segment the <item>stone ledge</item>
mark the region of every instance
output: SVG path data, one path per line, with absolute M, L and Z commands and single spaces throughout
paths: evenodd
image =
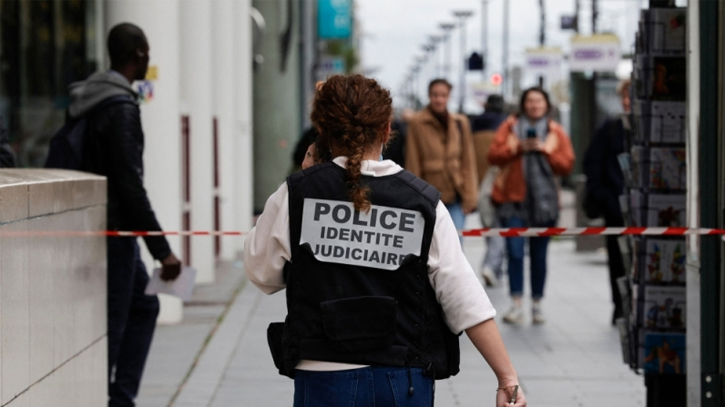
M 67 170 L 23 169 L 2 169 L 0 173 L 0 223 L 5 223 L 92 206 L 103 205 L 107 204 L 106 181 L 105 177 L 87 173 Z

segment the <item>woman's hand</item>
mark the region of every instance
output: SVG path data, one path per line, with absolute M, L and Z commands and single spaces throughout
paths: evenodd
M 477 203 L 468 204 L 464 203 L 462 206 L 462 210 L 465 215 L 468 215 L 472 213 L 477 210 Z
M 513 386 L 501 387 L 497 390 L 496 403 L 496 407 L 508 407 L 512 406 L 521 407 L 525 407 L 527 404 L 525 397 L 522 390 L 517 384 Z M 515 403 L 512 404 L 511 401 L 514 397 L 514 391 L 515 393 Z
M 466 330 L 468 336 L 495 373 L 499 384 L 496 396 L 496 407 L 500 407 L 511 406 L 510 402 L 516 391 L 514 406 L 521 407 L 526 407 L 526 400 L 520 387 L 517 387 L 519 383 L 517 375 L 512 365 L 507 353 L 494 319 L 490 319 Z

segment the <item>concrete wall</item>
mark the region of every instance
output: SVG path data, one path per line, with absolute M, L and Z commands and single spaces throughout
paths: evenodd
M 0 405 L 12 407 L 47 406 L 101 406 L 107 404 L 106 387 L 107 366 L 106 319 L 106 249 L 104 237 L 74 237 L 40 236 L 38 232 L 106 230 L 106 182 L 104 178 L 78 172 L 55 170 L 0 170 Z

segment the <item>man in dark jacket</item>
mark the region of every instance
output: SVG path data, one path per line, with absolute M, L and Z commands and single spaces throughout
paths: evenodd
M 472 122 L 472 132 L 483 131 L 497 130 L 500 125 L 506 120 L 507 116 L 504 112 L 504 100 L 502 96 L 497 94 L 493 94 L 488 97 L 485 105 L 485 109 L 484 113 L 477 117 Z
M 625 225 L 619 202 L 619 196 L 624 193 L 625 184 L 623 174 L 617 156 L 625 151 L 625 132 L 622 119 L 618 118 L 604 123 L 595 134 L 587 150 L 583 163 L 584 172 L 587 176 L 586 183 L 587 193 L 592 202 L 596 202 L 607 227 L 620 227 Z M 619 248 L 617 236 L 606 236 L 612 298 L 614 305 L 614 310 L 612 318 L 612 324 L 623 315 L 621 296 L 616 279 L 625 275 L 624 265 L 621 252 Z M 618 88 L 625 114 L 630 111 L 629 81 L 623 81 Z
M 474 144 L 476 151 L 477 166 L 480 188 L 486 187 L 483 183 L 489 168 L 488 151 L 498 128 L 506 119 L 504 112 L 504 100 L 501 95 L 493 94 L 488 97 L 485 106 L 485 112 L 472 120 L 472 128 Z M 487 249 L 480 271 L 487 287 L 494 287 L 498 286 L 503 276 L 503 266 L 505 255 L 505 238 L 498 236 L 485 238 Z M 484 226 L 491 227 L 499 227 L 498 216 L 493 216 L 494 223 Z M 486 210 L 479 198 L 479 213 L 482 217 Z M 481 193 L 486 192 L 481 189 Z
M 70 90 L 72 101 L 68 113 L 72 118 L 87 117 L 86 139 L 84 144 L 83 170 L 108 177 L 108 190 L 107 225 L 109 230 L 159 231 L 161 228 L 152 209 L 143 184 L 143 162 L 144 136 L 141 125 L 138 96 L 130 84 L 135 80 L 144 79 L 148 67 L 149 47 L 142 29 L 130 24 L 119 24 L 109 32 L 108 46 L 111 62 L 111 71 L 94 73 L 85 81 L 72 84 Z M 109 407 L 133 406 L 150 346 L 159 310 L 158 297 L 143 294 L 149 278 L 140 257 L 139 247 L 135 238 L 107 238 L 108 275 L 108 335 Z M 162 263 L 162 279 L 171 280 L 179 276 L 181 265 L 164 237 L 145 237 L 145 243 L 153 257 Z M 100 105 L 109 98 L 122 99 L 122 102 Z
M 15 167 L 15 156 L 13 151 L 9 144 L 9 138 L 2 118 L 0 116 L 0 168 L 10 168 Z

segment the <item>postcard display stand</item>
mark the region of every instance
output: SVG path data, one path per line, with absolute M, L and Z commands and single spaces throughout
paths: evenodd
M 619 157 L 627 185 L 627 191 L 620 200 L 627 226 L 642 227 L 685 227 L 686 189 L 685 102 L 686 84 L 685 30 L 686 10 L 680 7 L 642 10 L 637 37 L 631 90 L 632 114 L 625 118 L 629 128 L 627 139 L 627 152 Z M 625 317 L 620 323 L 625 361 L 637 372 L 644 372 L 648 379 L 664 378 L 685 374 L 685 329 L 686 303 L 685 270 L 686 247 L 684 237 L 664 237 L 621 237 L 620 242 L 628 273 L 620 282 L 620 288 L 623 292 Z

